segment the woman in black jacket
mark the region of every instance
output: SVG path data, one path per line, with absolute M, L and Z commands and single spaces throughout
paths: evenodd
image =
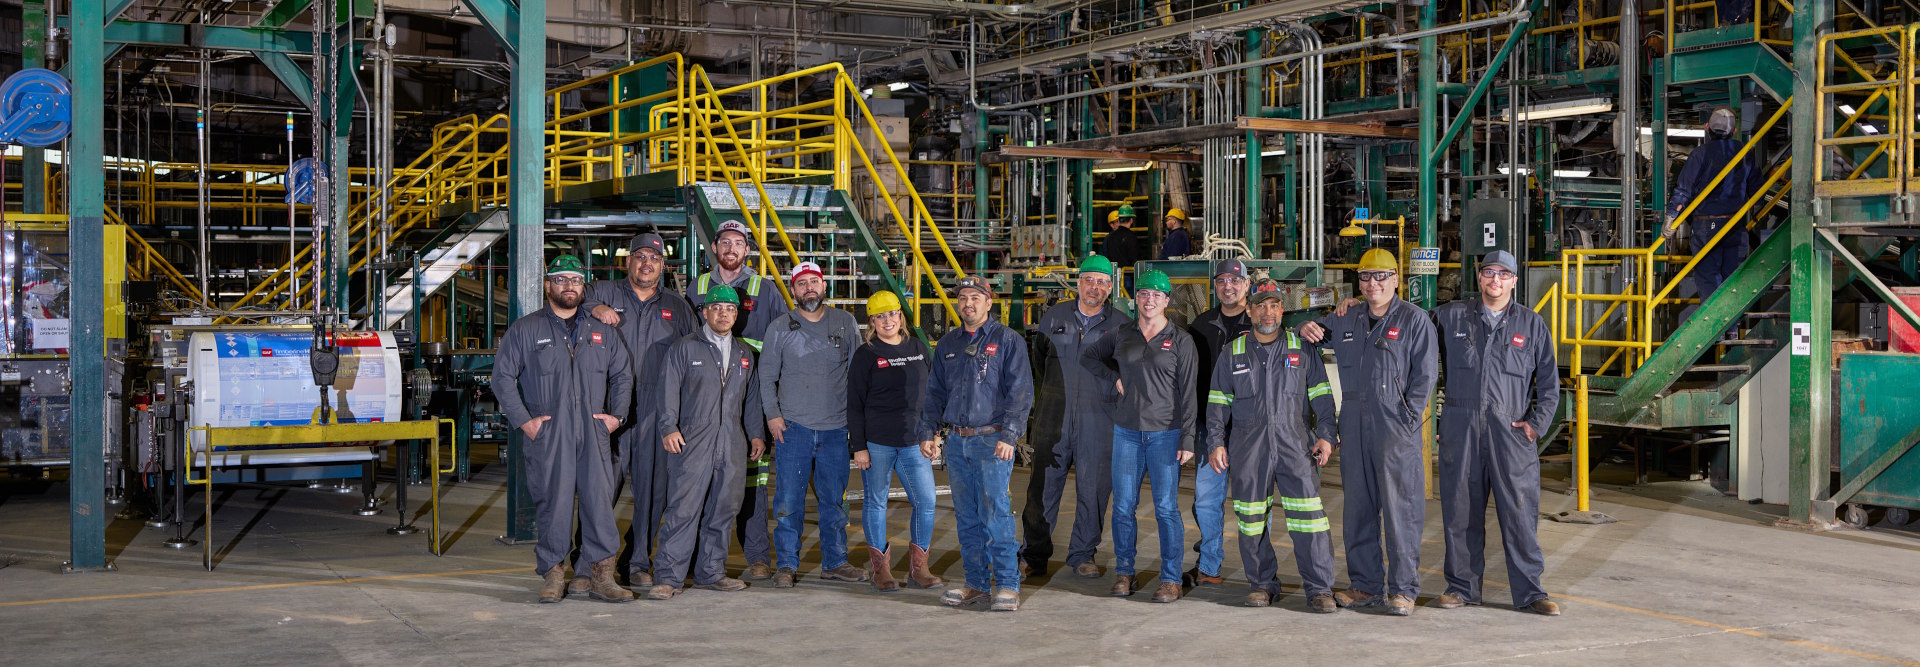
M 864 489 L 863 530 L 869 552 L 870 581 L 878 592 L 899 591 L 899 584 L 892 576 L 886 514 L 893 474 L 898 473 L 913 510 L 909 526 L 910 566 L 908 584 L 927 589 L 944 583 L 928 571 L 928 548 L 932 533 L 935 502 L 932 464 L 911 433 L 921 410 L 930 364 L 930 352 L 924 342 L 906 335 L 900 300 L 893 292 L 881 291 L 868 298 L 866 305 L 869 322 L 866 343 L 856 350 L 850 364 L 847 392 L 848 440 L 856 466 L 861 469 Z

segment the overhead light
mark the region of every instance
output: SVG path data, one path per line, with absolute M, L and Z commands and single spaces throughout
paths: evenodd
M 1879 130 L 1873 125 L 1863 123 L 1859 125 L 1860 129 L 1866 134 L 1870 135 L 1879 133 Z
M 892 92 L 896 92 L 910 88 L 910 84 L 903 82 L 894 82 L 886 85 L 887 89 Z M 874 93 L 874 88 L 869 88 L 862 91 L 863 96 L 869 97 Z
M 1556 169 L 1552 171 L 1552 176 L 1560 178 L 1585 178 L 1591 175 L 1592 170 L 1583 168 L 1575 168 L 1573 169 Z
M 1707 133 L 1705 129 L 1697 128 L 1684 128 L 1668 125 L 1665 131 L 1665 135 L 1669 138 L 1704 138 Z M 1641 129 L 1641 135 L 1651 136 L 1654 128 L 1642 126 Z
M 1850 116 L 1854 115 L 1856 113 L 1856 109 L 1846 104 L 1840 104 L 1836 107 L 1841 113 Z
M 1150 160 L 1101 160 L 1097 162 L 1090 172 L 1097 174 L 1121 173 L 1128 172 L 1145 171 L 1153 168 L 1156 164 Z
M 1514 169 L 1507 165 L 1504 164 L 1497 168 L 1499 172 L 1504 175 L 1510 175 L 1514 173 Z M 1518 167 L 1518 173 L 1523 176 L 1532 174 L 1531 168 L 1526 167 Z
M 1272 149 L 1260 153 L 1260 157 L 1268 157 L 1286 155 L 1285 149 Z M 1234 160 L 1246 158 L 1246 154 L 1243 152 L 1224 156 L 1224 159 Z
M 1614 109 L 1612 101 L 1605 98 L 1591 98 L 1534 105 L 1519 110 L 1517 116 L 1518 121 L 1543 120 L 1608 112 Z M 1510 120 L 1509 116 L 1513 115 L 1513 110 L 1509 109 L 1502 112 L 1500 120 Z

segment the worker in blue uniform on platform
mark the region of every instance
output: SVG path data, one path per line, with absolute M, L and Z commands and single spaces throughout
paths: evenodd
M 1706 188 L 1732 161 L 1744 145 L 1734 137 L 1736 119 L 1732 110 L 1723 107 L 1714 110 L 1708 121 L 1708 139 L 1690 154 L 1680 173 L 1669 201 L 1662 235 L 1670 238 L 1675 233 L 1674 224 L 1679 214 L 1698 198 L 1699 202 L 1688 218 L 1692 253 L 1704 254 L 1691 273 L 1700 299 L 1710 297 L 1744 260 L 1749 251 L 1748 236 L 1744 228 L 1731 229 L 1709 250 L 1706 245 L 1723 227 L 1737 222 L 1732 218 L 1753 194 L 1757 172 L 1749 160 L 1741 160 L 1711 192 Z

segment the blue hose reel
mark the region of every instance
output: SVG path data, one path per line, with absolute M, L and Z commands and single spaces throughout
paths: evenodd
M 67 80 L 54 71 L 40 68 L 30 68 L 17 72 L 0 85 L 0 144 L 19 144 L 39 148 L 55 145 L 67 136 L 71 130 L 72 109 L 71 88 Z

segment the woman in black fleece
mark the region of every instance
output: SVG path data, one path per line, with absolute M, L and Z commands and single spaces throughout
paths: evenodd
M 930 365 L 930 352 L 924 342 L 906 335 L 900 300 L 894 293 L 881 291 L 868 298 L 866 305 L 869 322 L 866 343 L 856 350 L 850 365 L 847 392 L 848 441 L 857 467 L 861 468 L 864 489 L 863 530 L 869 553 L 870 579 L 874 588 L 885 593 L 899 590 L 899 583 L 892 577 L 886 513 L 893 473 L 898 472 L 911 505 L 909 585 L 927 589 L 944 583 L 928 571 L 928 548 L 931 538 L 935 503 L 932 464 L 911 434 L 920 412 Z

